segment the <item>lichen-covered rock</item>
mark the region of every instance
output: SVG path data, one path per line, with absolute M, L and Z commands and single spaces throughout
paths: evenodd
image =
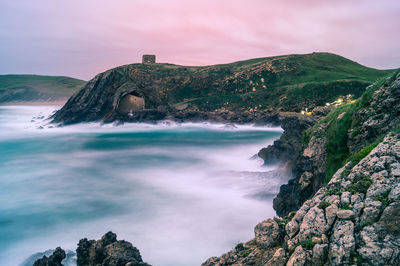
M 327 259 L 328 251 L 328 244 L 316 244 L 313 249 L 312 254 L 312 264 L 315 265 L 320 265 L 324 263 Z
M 309 258 L 309 254 L 300 246 L 298 246 L 290 257 L 286 265 L 289 266 L 304 266 Z
M 266 264 L 266 266 L 282 266 L 286 265 L 287 257 L 286 258 L 286 253 L 285 249 L 281 248 L 277 249 L 273 256 Z
M 355 249 L 354 226 L 353 222 L 344 220 L 340 220 L 336 222 L 334 227 L 330 242 L 331 243 L 329 252 L 329 256 L 330 262 L 334 265 L 341 265 L 350 263 L 350 257 L 352 253 Z
M 275 219 L 269 219 L 260 223 L 256 226 L 254 230 L 255 234 L 255 239 L 256 243 L 265 247 L 271 247 L 276 245 L 280 241 L 279 236 L 279 226 L 276 221 L 273 220 Z
M 353 219 L 355 217 L 355 213 L 351 210 L 339 210 L 339 212 L 338 210 L 336 214 L 338 218 L 338 219 L 349 220 Z

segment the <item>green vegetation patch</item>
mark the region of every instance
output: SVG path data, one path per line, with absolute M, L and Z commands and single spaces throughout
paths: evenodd
M 324 195 L 326 196 L 337 195 L 341 195 L 343 191 L 343 190 L 339 184 L 336 183 L 327 188 L 327 190 Z
M 342 204 L 341 209 L 346 210 L 353 210 L 353 208 L 350 204 L 344 203 L 346 204 Z
M 368 189 L 372 184 L 373 183 L 371 178 L 369 176 L 365 175 L 361 175 L 356 177 L 352 180 L 352 184 L 345 188 L 345 190 L 353 194 L 360 193 L 364 193 L 365 195 Z
M 363 93 L 359 100 L 353 103 L 340 106 L 332 111 L 315 125 L 304 133 L 303 140 L 304 145 L 308 143 L 312 137 L 326 137 L 326 147 L 328 155 L 327 168 L 325 180 L 327 184 L 331 179 L 334 173 L 346 163 L 350 161 L 355 165 L 359 162 L 366 156 L 382 141 L 383 137 L 378 137 L 371 143 L 366 143 L 365 147 L 355 154 L 351 154 L 347 145 L 349 133 L 351 132 L 351 137 L 354 138 L 360 133 L 360 121 L 357 115 L 357 112 L 368 105 L 372 98 L 373 93 L 383 85 L 388 80 L 393 80 L 396 75 L 397 71 L 388 78 L 380 78 Z M 325 132 L 319 132 L 319 127 L 324 124 L 328 124 Z M 396 134 L 400 133 L 400 126 L 391 131 Z M 379 116 L 383 114 L 373 114 Z
M 309 239 L 308 239 L 304 241 L 301 242 L 301 246 L 305 249 L 308 250 L 312 250 L 316 244 L 313 242 L 311 238 Z
M 325 210 L 325 209 L 331 205 L 332 204 L 326 201 L 321 201 L 318 206 L 318 208 Z
M 383 137 L 379 138 L 372 144 L 366 146 L 357 153 L 352 155 L 347 159 L 345 163 L 351 161 L 353 165 L 356 165 L 372 151 L 383 139 Z
M 392 203 L 394 202 L 393 200 L 388 198 L 389 192 L 387 192 L 382 195 L 375 197 L 374 201 L 378 201 L 382 202 L 382 206 L 381 207 L 382 211 L 384 209 Z

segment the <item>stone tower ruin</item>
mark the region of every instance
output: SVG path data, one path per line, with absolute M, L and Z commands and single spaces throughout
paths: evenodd
M 156 63 L 156 56 L 154 55 L 143 55 L 142 58 L 142 62 L 143 64 L 147 64 Z

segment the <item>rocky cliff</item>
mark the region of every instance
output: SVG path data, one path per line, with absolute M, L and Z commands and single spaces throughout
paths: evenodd
M 400 265 L 400 226 L 399 222 L 400 216 L 400 138 L 399 133 L 389 133 L 377 147 L 372 150 L 370 154 L 355 165 L 351 161 L 338 170 L 327 185 L 319 189 L 313 197 L 302 204 L 299 210 L 286 217 L 270 219 L 262 222 L 255 227 L 255 238 L 247 243 L 240 243 L 231 251 L 221 256 L 208 259 L 202 266 L 221 265 Z
M 388 78 L 382 79 L 369 87 L 359 100 L 351 104 L 344 105 L 334 110 L 312 127 L 307 130 L 305 136 L 294 141 L 286 142 L 286 145 L 296 143 L 297 147 L 302 146 L 299 153 L 292 153 L 296 157 L 293 169 L 295 178 L 289 181 L 288 185 L 283 185 L 274 201 L 274 207 L 278 215 L 285 216 L 290 212 L 296 210 L 324 184 L 328 182 L 332 176 L 346 161 L 358 156 L 373 148 L 386 133 L 400 125 L 400 75 L 396 73 Z M 299 144 L 301 138 L 304 143 Z M 276 148 L 272 146 L 269 151 Z
M 86 84 L 84 88 L 72 97 L 68 101 L 62 109 L 55 114 L 53 122 L 65 124 L 94 121 L 110 122 L 115 121 L 152 121 L 166 118 L 200 116 L 216 111 L 235 110 L 241 113 L 245 111 L 270 110 L 292 111 L 299 112 L 303 109 L 323 105 L 345 95 L 351 94 L 355 97 L 359 97 L 367 86 L 372 83 L 375 78 L 385 76 L 388 72 L 365 67 L 339 56 L 326 53 L 314 53 L 305 55 L 293 55 L 255 59 L 222 65 L 199 67 L 190 67 L 167 64 L 133 64 L 112 69 L 98 75 Z

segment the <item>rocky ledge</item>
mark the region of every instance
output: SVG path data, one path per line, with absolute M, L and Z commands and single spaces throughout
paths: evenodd
M 255 228 L 255 238 L 248 242 L 239 244 L 231 251 L 219 257 L 213 257 L 204 262 L 202 266 L 221 265 L 358 265 L 400 265 L 400 199 L 400 135 L 389 133 L 379 145 L 367 156 L 354 166 L 351 161 L 336 172 L 330 182 L 325 186 L 319 189 L 313 197 L 302 204 L 299 210 L 286 217 L 269 219 L 258 224 Z
M 138 249 L 133 247 L 131 243 L 123 240 L 117 240 L 117 235 L 109 231 L 99 240 L 89 240 L 85 238 L 80 240 L 76 251 L 77 259 L 77 266 L 151 266 L 148 264 L 143 262 L 142 258 Z M 62 266 L 62 261 L 66 256 L 65 251 L 58 247 L 50 257 L 44 256 L 42 258 L 35 261 L 34 266 Z

